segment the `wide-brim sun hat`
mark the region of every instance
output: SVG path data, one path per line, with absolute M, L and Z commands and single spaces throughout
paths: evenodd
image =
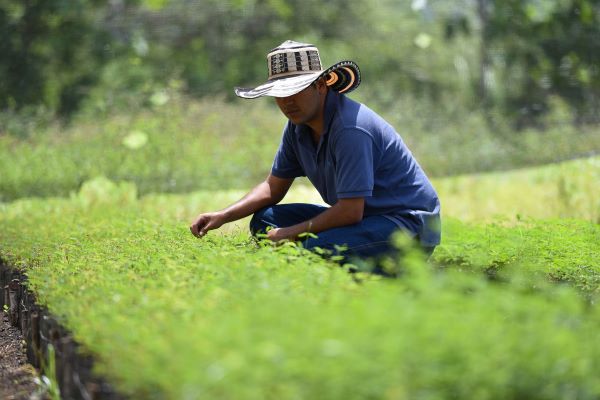
M 331 89 L 340 93 L 348 93 L 357 88 L 361 80 L 359 66 L 354 61 L 341 61 L 324 70 L 322 67 L 318 49 L 314 45 L 287 40 L 267 54 L 268 66 L 268 79 L 266 83 L 252 88 L 235 87 L 234 91 L 236 95 L 243 98 L 251 99 L 264 96 L 281 97 L 291 96 L 303 90 L 319 78 L 324 77 L 326 85 Z

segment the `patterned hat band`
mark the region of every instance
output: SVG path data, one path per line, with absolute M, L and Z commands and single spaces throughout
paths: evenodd
M 298 51 L 276 50 L 267 55 L 269 72 L 268 79 L 277 79 L 282 77 L 307 73 L 311 73 L 317 71 L 321 71 L 321 62 L 317 48 L 314 47 L 310 48 L 305 48 Z
M 361 78 L 358 66 L 353 61 L 342 61 L 323 71 L 318 49 L 314 45 L 296 42 L 288 40 L 269 52 L 267 56 L 268 66 L 268 80 L 265 84 L 252 88 L 235 87 L 235 92 L 239 97 L 248 98 L 254 98 L 263 96 L 286 97 L 293 95 L 303 90 L 320 77 L 324 77 L 326 83 L 331 89 L 340 93 L 347 93 L 355 89 L 360 83 Z

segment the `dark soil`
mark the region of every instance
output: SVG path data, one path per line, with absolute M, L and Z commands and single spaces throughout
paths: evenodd
M 21 400 L 42 399 L 46 396 L 41 395 L 41 390 L 36 382 L 37 374 L 36 370 L 28 363 L 25 353 L 25 343 L 20 331 L 16 328 L 10 325 L 7 315 L 0 310 L 0 399 L 5 400 Z

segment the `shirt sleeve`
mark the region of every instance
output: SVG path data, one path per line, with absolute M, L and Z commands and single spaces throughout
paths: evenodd
M 272 175 L 277 177 L 286 179 L 305 176 L 304 170 L 298 160 L 293 141 L 294 128 L 288 123 L 284 129 L 284 130 L 281 142 L 274 159 L 271 171 Z
M 358 129 L 345 129 L 337 138 L 334 143 L 335 171 L 337 194 L 337 198 L 369 197 L 372 195 L 374 184 L 374 172 L 373 139 L 368 133 Z

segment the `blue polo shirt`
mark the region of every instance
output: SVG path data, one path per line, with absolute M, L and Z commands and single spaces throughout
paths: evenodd
M 325 102 L 324 131 L 317 145 L 312 139 L 309 126 L 295 125 L 289 121 L 284 129 L 282 141 L 274 159 L 272 175 L 282 178 L 292 178 L 306 176 L 316 188 L 325 202 L 330 205 L 337 203 L 338 199 L 361 197 L 365 199 L 364 217 L 379 215 L 389 219 L 418 238 L 423 246 L 434 246 L 440 243 L 440 204 L 437 194 L 426 175 L 393 127 L 366 106 L 333 91 L 329 91 Z

